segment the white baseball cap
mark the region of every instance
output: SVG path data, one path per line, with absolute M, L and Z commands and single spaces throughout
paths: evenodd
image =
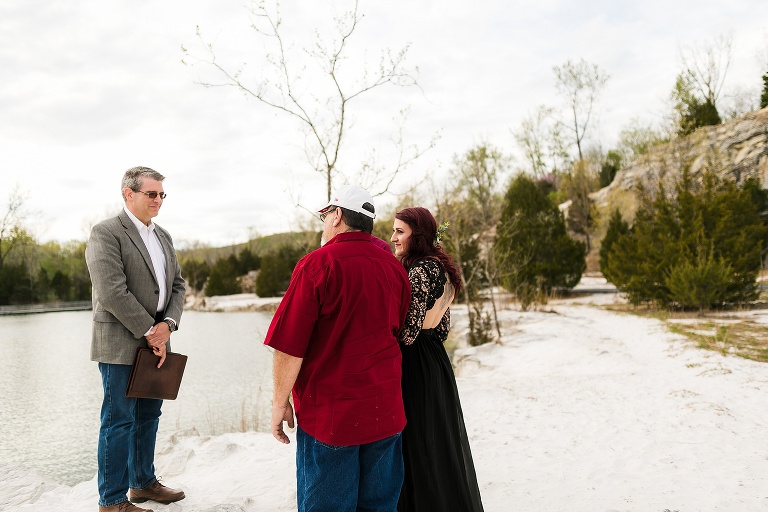
M 375 209 L 373 206 L 373 197 L 365 190 L 356 186 L 348 186 L 338 191 L 332 196 L 330 201 L 322 208 L 317 212 L 322 214 L 335 206 L 343 208 L 354 212 L 359 213 L 371 218 L 375 218 Z M 370 206 L 371 210 L 367 210 L 364 206 L 367 202 Z

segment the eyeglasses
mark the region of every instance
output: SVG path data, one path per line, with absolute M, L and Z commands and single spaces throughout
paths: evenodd
M 322 223 L 323 222 L 324 222 L 327 216 L 335 211 L 338 207 L 333 207 L 333 208 L 320 214 L 319 217 Z
M 167 196 L 167 194 L 163 192 L 150 191 L 148 192 L 137 190 L 132 190 L 135 192 L 141 193 L 146 195 L 147 196 L 151 199 L 155 200 L 158 196 L 162 199 L 165 199 Z

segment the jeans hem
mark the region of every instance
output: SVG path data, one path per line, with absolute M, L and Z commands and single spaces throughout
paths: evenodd
M 114 503 L 103 504 L 100 500 L 99 502 L 99 507 L 111 507 L 129 501 L 127 498 L 126 499 L 114 502 Z
M 139 491 L 144 490 L 148 488 L 157 482 L 158 482 L 158 479 L 157 478 L 153 478 L 152 481 L 145 486 L 143 487 L 130 487 L 130 489 Z

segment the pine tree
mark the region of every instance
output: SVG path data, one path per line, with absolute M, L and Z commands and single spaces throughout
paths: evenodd
M 205 287 L 205 295 L 209 296 L 226 295 L 230 295 L 240 293 L 241 289 L 238 280 L 237 258 L 228 257 L 218 259 L 211 268 Z
M 605 157 L 604 161 L 601 165 L 601 169 L 599 177 L 599 184 L 601 188 L 608 186 L 612 183 L 617 173 L 621 169 L 622 161 L 622 156 L 617 150 L 609 150 Z
M 259 256 L 251 251 L 247 246 L 237 255 L 238 269 L 239 275 L 245 275 L 250 271 L 259 269 L 261 261 Z
M 632 230 L 619 236 L 607 252 L 607 264 L 614 284 L 627 295 L 632 303 L 650 302 L 665 307 L 701 308 L 744 303 L 756 298 L 756 278 L 761 266 L 761 257 L 766 238 L 766 229 L 750 191 L 717 177 L 714 172 L 706 170 L 697 182 L 686 168 L 677 182 L 673 196 L 668 195 L 660 185 L 654 198 L 645 197 L 636 217 Z
M 282 245 L 276 250 L 266 254 L 261 259 L 261 263 L 259 273 L 256 279 L 256 294 L 260 297 L 274 297 L 286 291 L 290 282 L 293 270 L 297 262 L 306 254 L 306 250 L 288 245 Z
M 521 174 L 511 184 L 506 194 L 501 219 L 498 225 L 494 248 L 501 279 L 504 287 L 513 292 L 525 307 L 536 301 L 539 296 L 556 288 L 572 288 L 578 283 L 585 268 L 585 245 L 581 242 L 572 240 L 567 234 L 563 214 L 548 199 L 531 179 Z
M 679 120 L 678 136 L 687 136 L 700 127 L 721 124 L 722 121 L 715 103 L 715 98 L 706 96 L 703 100 L 694 93 L 694 83 L 690 74 L 682 74 L 678 75 L 671 97 L 674 102 Z
M 618 241 L 620 237 L 629 233 L 629 227 L 628 223 L 624 221 L 618 209 L 615 209 L 611 216 L 606 234 L 601 243 L 600 252 L 600 270 L 607 281 L 614 283 L 615 277 L 609 264 L 608 255 L 614 244 Z
M 768 72 L 762 76 L 764 85 L 760 100 L 760 109 L 764 108 L 768 106 Z
M 661 186 L 654 197 L 644 196 L 645 204 L 637 211 L 632 229 L 627 233 L 618 237 L 607 253 L 606 261 L 613 284 L 620 290 L 626 293 L 631 303 L 636 304 L 644 302 L 662 302 L 667 293 L 660 278 L 663 274 L 665 261 L 670 257 L 667 253 L 676 253 L 675 242 L 676 236 L 661 227 L 670 225 L 672 216 L 666 194 Z
M 186 258 L 181 258 L 180 263 L 183 277 L 191 289 L 198 291 L 202 291 L 203 290 L 211 270 L 209 265 L 204 259 Z
M 560 188 L 571 202 L 567 216 L 567 226 L 572 232 L 584 236 L 587 252 L 591 251 L 591 236 L 598 214 L 594 201 L 590 198 L 590 194 L 600 188 L 599 177 L 590 167 L 586 161 L 582 160 L 576 162 L 571 172 L 563 180 Z

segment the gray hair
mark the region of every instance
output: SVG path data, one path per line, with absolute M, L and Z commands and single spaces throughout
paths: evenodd
M 350 229 L 360 231 L 371 234 L 374 226 L 374 219 L 363 214 L 339 206 L 342 212 L 342 218 L 346 224 Z M 362 205 L 362 208 L 372 213 L 375 213 L 375 208 L 371 203 L 367 202 Z
M 125 201 L 124 189 L 128 188 L 134 191 L 139 191 L 142 185 L 142 178 L 147 177 L 147 178 L 162 182 L 165 178 L 162 174 L 150 168 L 140 166 L 138 167 L 134 167 L 126 171 L 122 179 L 121 186 L 121 193 L 123 196 L 123 200 Z

